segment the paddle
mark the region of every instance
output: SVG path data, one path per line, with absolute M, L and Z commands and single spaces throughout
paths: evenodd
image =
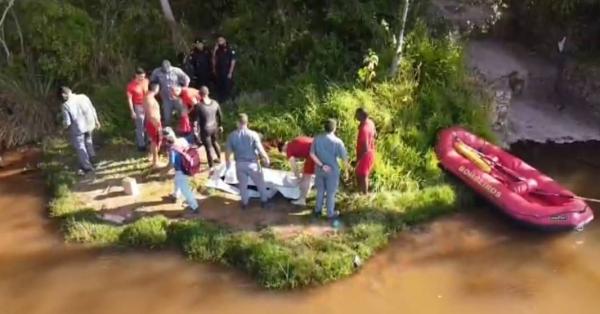
M 497 162 L 487 155 L 469 146 L 471 150 L 491 164 L 492 166 L 501 169 L 505 173 L 519 181 L 525 181 L 525 179 L 517 174 L 511 169 Z M 529 193 L 546 196 L 551 196 L 582 200 L 585 201 L 597 203 L 600 203 L 600 199 L 596 199 L 574 195 L 570 195 L 566 194 L 549 192 L 541 190 L 534 190 Z M 456 139 L 459 141 L 464 144 L 460 139 Z
M 537 191 L 532 191 L 531 193 L 540 195 L 549 196 L 563 197 L 565 198 L 576 199 L 591 202 L 600 203 L 600 199 L 598 199 L 583 197 L 575 195 L 571 195 L 558 193 L 553 193 L 540 190 L 535 190 Z
M 506 174 L 519 181 L 525 181 L 525 179 L 517 174 L 511 169 L 506 167 L 500 163 L 497 162 L 493 159 L 487 155 L 483 153 L 478 150 L 473 148 L 462 141 L 461 139 L 457 138 L 456 140 L 469 148 L 469 150 L 473 152 L 483 159 L 485 159 L 486 162 L 492 166 L 501 170 Z

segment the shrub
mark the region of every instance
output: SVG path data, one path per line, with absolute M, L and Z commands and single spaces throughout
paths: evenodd
M 123 232 L 123 227 L 116 226 L 100 222 L 101 221 L 94 221 L 84 220 L 73 217 L 67 219 L 63 225 L 63 229 L 65 232 L 65 239 L 70 242 L 75 242 L 88 244 L 96 246 L 105 246 L 118 244 Z
M 67 2 L 54 0 L 32 0 L 30 1 L 20 1 L 17 7 L 24 17 L 22 24 L 24 36 L 31 54 L 31 58 L 39 67 L 45 76 L 54 77 L 61 80 L 72 81 L 77 78 L 81 78 L 83 74 L 88 67 L 88 63 L 92 55 L 92 43 L 96 35 L 94 31 L 94 22 L 86 11 L 72 5 Z M 25 14 L 34 12 L 37 14 Z
M 155 216 L 153 217 L 144 217 L 129 225 L 125 228 L 119 238 L 120 242 L 126 245 L 152 248 L 164 246 L 167 240 L 167 230 L 168 220 L 163 216 Z

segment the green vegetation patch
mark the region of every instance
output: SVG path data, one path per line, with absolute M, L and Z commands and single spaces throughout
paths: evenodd
M 425 188 L 419 191 L 377 193 L 370 197 L 366 197 L 344 193 L 339 200 L 339 207 L 343 213 L 343 227 L 333 234 L 323 236 L 299 235 L 283 239 L 268 228 L 258 231 L 236 231 L 226 226 L 204 220 L 170 220 L 160 215 L 141 218 L 125 225 L 116 225 L 100 219 L 95 211 L 86 208 L 70 190 L 75 182 L 70 171 L 64 167 L 52 167 L 66 152 L 52 149 L 48 144 L 44 169 L 54 197 L 49 209 L 51 217 L 61 218 L 66 241 L 104 247 L 114 246 L 155 249 L 167 247 L 178 247 L 189 259 L 200 262 L 219 263 L 240 269 L 251 275 L 264 287 L 275 289 L 289 289 L 326 283 L 351 275 L 358 269 L 360 263 L 368 259 L 387 244 L 391 237 L 413 224 L 420 223 L 439 215 L 451 212 L 460 205 L 456 186 L 446 183 Z M 52 145 L 58 145 L 59 140 Z
M 354 148 L 358 123 L 354 118 L 355 109 L 365 107 L 375 122 L 378 132 L 376 168 L 372 176 L 373 195 L 355 196 L 353 176 L 343 176 L 344 189 L 338 195 L 337 205 L 342 214 L 341 227 L 328 234 L 318 236 L 304 234 L 282 235 L 269 228 L 256 231 L 241 231 L 209 221 L 169 219 L 159 215 L 116 225 L 99 219 L 96 213 L 80 202 L 72 191 L 77 182 L 68 166 L 71 154 L 62 141 L 48 142 L 44 168 L 53 197 L 50 207 L 50 216 L 62 219 L 66 240 L 100 246 L 118 246 L 148 248 L 178 247 L 190 260 L 224 264 L 245 271 L 266 288 L 288 289 L 326 283 L 351 275 L 398 233 L 411 226 L 463 207 L 471 196 L 440 171 L 433 147 L 440 129 L 454 125 L 462 125 L 487 138 L 491 138 L 486 109 L 464 71 L 461 45 L 452 35 L 434 39 L 424 23 L 416 23 L 408 34 L 405 54 L 396 77 L 385 77 L 389 64 L 392 32 L 370 16 L 354 16 L 363 32 L 356 40 L 358 32 L 346 27 L 348 14 L 336 9 L 327 14 L 327 32 L 319 35 L 323 39 L 316 45 L 309 35 L 317 32 L 294 32 L 309 26 L 305 22 L 319 28 L 322 15 L 296 17 L 292 21 L 303 20 L 299 25 L 284 23 L 283 35 L 298 34 L 297 38 L 281 41 L 283 45 L 255 45 L 257 50 L 241 52 L 240 81 L 246 89 L 236 100 L 236 110 L 225 104 L 226 129 L 232 130 L 235 112 L 249 113 L 251 127 L 261 132 L 265 140 L 288 139 L 301 134 L 314 135 L 321 132 L 323 119 L 336 118 L 339 122 L 338 135 L 346 144 L 352 159 L 356 159 Z M 94 89 L 92 96 L 105 123 L 104 135 L 114 139 L 122 135 L 131 138 L 133 129 L 122 100 L 122 88 L 125 80 L 114 80 L 109 86 Z M 117 141 L 104 145 L 106 150 L 114 150 L 110 158 L 123 161 L 101 175 L 111 180 L 126 175 L 147 178 L 141 158 Z M 227 20 L 225 29 L 243 29 L 248 21 L 254 21 L 253 10 L 249 9 L 240 18 Z M 253 36 L 270 36 L 275 32 L 259 32 L 261 25 L 254 24 L 250 30 Z M 278 155 L 273 164 L 279 168 L 287 167 L 285 159 Z M 373 12 L 385 6 L 369 6 L 367 0 L 363 6 Z M 194 188 L 202 189 L 203 181 L 194 179 Z M 359 65 L 362 53 L 367 53 L 363 67 Z M 362 42 L 355 50 L 345 45 Z M 310 54 L 289 54 L 296 50 Z M 373 44 L 369 50 L 362 44 Z M 250 6 L 255 2 L 241 2 Z M 359 38 L 372 38 L 365 42 Z

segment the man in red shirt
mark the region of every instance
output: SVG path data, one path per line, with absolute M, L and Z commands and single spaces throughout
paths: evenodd
M 189 116 L 192 112 L 194 106 L 200 102 L 202 98 L 198 89 L 187 87 L 173 86 L 171 90 L 172 90 L 172 94 L 173 100 L 177 100 L 181 101 L 182 107 L 181 115 L 178 128 L 178 132 L 185 137 L 191 134 L 193 130 L 191 125 Z
M 292 204 L 300 206 L 306 206 L 306 198 L 312 184 L 313 176 L 315 173 L 315 164 L 310 155 L 310 150 L 313 140 L 313 138 L 305 136 L 300 136 L 286 143 L 280 143 L 279 148 L 280 152 L 285 152 L 295 174 L 296 178 L 299 178 L 300 195 L 299 199 L 292 202 Z M 304 165 L 301 177 L 300 175 L 300 170 L 297 163 L 298 159 L 304 159 Z
M 144 105 L 144 98 L 148 92 L 148 88 L 149 82 L 146 78 L 146 74 L 142 68 L 135 69 L 136 70 L 134 79 L 127 85 L 126 91 L 131 117 L 135 123 L 136 131 L 136 143 L 139 151 L 146 151 L 146 136 L 144 130 L 144 122 L 145 118 Z
M 376 157 L 376 150 L 375 146 L 376 136 L 376 129 L 372 120 L 368 117 L 368 113 L 362 108 L 356 110 L 355 118 L 360 121 L 357 140 L 356 153 L 357 162 L 355 170 L 360 191 L 365 194 L 367 194 L 369 190 L 369 176 L 374 166 Z

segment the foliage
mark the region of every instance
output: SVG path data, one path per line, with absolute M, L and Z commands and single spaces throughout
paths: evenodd
M 120 241 L 127 245 L 151 248 L 161 247 L 167 242 L 167 230 L 168 220 L 163 216 L 155 216 L 153 217 L 144 217 L 127 226 L 120 235 Z
M 408 37 L 406 54 L 401 67 L 401 75 L 394 81 L 374 83 L 371 88 L 330 85 L 325 92 L 317 90 L 313 85 L 290 87 L 289 92 L 281 96 L 281 104 L 257 108 L 251 104 L 240 103 L 240 110 L 251 114 L 252 125 L 267 138 L 288 139 L 299 134 L 314 135 L 322 131 L 321 122 L 330 117 L 336 118 L 339 122 L 337 134 L 347 144 L 351 158 L 355 160 L 354 146 L 358 124 L 353 116 L 358 107 L 366 108 L 378 128 L 378 157 L 373 178 L 373 188 L 377 191 L 406 190 L 417 190 L 426 185 L 438 182 L 442 177 L 432 148 L 439 130 L 452 125 L 460 124 L 487 138 L 493 138 L 488 126 L 487 113 L 479 98 L 475 97 L 474 88 L 468 85 L 467 76 L 463 69 L 462 49 L 458 43 L 450 37 L 438 39 L 432 37 L 423 23 L 418 23 Z
M 48 134 L 56 129 L 56 115 L 57 109 L 51 100 L 55 98 L 53 87 L 53 81 L 50 79 L 45 80 L 40 78 L 34 73 L 30 71 L 26 71 L 17 75 L 11 75 L 7 73 L 0 73 L 0 149 L 4 147 L 12 147 L 24 143 L 36 140 Z
M 43 14 L 23 14 L 22 23 L 24 39 L 27 44 L 28 54 L 21 58 L 31 58 L 39 68 L 42 74 L 64 80 L 70 80 L 81 75 L 84 71 L 92 55 L 92 45 L 95 35 L 93 21 L 86 11 L 67 3 L 55 0 L 38 1 L 34 0 L 20 1 L 17 9 L 21 12 L 43 12 Z
M 456 187 L 446 184 L 429 187 L 420 191 L 379 193 L 372 197 L 344 194 L 339 205 L 343 212 L 344 227 L 334 234 L 326 236 L 314 236 L 300 235 L 289 238 L 281 238 L 268 228 L 260 231 L 238 231 L 207 221 L 170 220 L 162 216 L 149 216 L 121 225 L 116 225 L 100 219 L 97 212 L 87 208 L 71 191 L 74 184 L 73 175 L 64 165 L 65 156 L 75 157 L 64 151 L 65 143 L 61 141 L 53 141 L 46 144 L 43 169 L 53 195 L 50 215 L 61 219 L 66 240 L 96 246 L 120 246 L 142 248 L 159 248 L 171 245 L 178 247 L 190 259 L 202 262 L 216 262 L 240 269 L 252 275 L 264 287 L 274 289 L 287 289 L 322 284 L 348 276 L 358 270 L 354 262 L 357 257 L 365 261 L 388 243 L 389 239 L 409 225 L 420 223 L 439 215 L 450 212 L 460 205 L 460 199 Z M 120 171 L 128 171 L 127 167 L 123 166 Z
M 600 23 L 597 17 L 597 13 L 600 9 L 600 1 L 596 0 L 531 0 L 527 1 L 513 0 L 502 0 L 513 19 L 508 21 L 513 27 L 514 35 L 531 46 L 540 45 L 544 53 L 556 53 L 556 43 L 564 36 L 568 37 L 566 48 L 569 52 L 584 56 L 595 55 L 600 51 L 600 44 L 595 40 L 600 34 Z
M 245 92 L 236 101 L 237 111 L 249 113 L 251 126 L 261 132 L 265 140 L 290 138 L 301 134 L 314 135 L 321 132 L 323 119 L 336 118 L 339 122 L 338 135 L 348 146 L 352 159 L 356 158 L 354 148 L 358 124 L 353 115 L 357 108 L 364 107 L 375 122 L 379 132 L 377 165 L 373 177 L 373 187 L 378 192 L 371 197 L 350 195 L 350 188 L 340 193 L 339 206 L 343 213 L 343 228 L 334 234 L 321 237 L 301 235 L 283 239 L 269 229 L 249 232 L 233 230 L 210 222 L 169 220 L 161 216 L 145 217 L 123 226 L 115 226 L 101 220 L 75 198 L 70 190 L 74 182 L 69 171 L 59 159 L 66 154 L 56 142 L 47 148 L 45 168 L 54 198 L 50 211 L 51 216 L 63 218 L 66 240 L 103 245 L 118 245 L 152 248 L 175 244 L 191 259 L 221 263 L 238 268 L 252 275 L 265 287 L 281 289 L 326 283 L 349 275 L 356 271 L 354 258 L 368 259 L 394 235 L 408 226 L 451 211 L 461 203 L 463 193 L 457 186 L 449 184 L 439 168 L 432 147 L 439 129 L 456 124 L 462 124 L 490 138 L 485 111 L 466 80 L 460 44 L 451 38 L 435 38 L 424 24 L 416 23 L 407 39 L 406 52 L 397 79 L 390 81 L 377 80 L 393 54 L 392 30 L 397 23 L 394 12 L 399 12 L 398 1 L 275 1 L 172 1 L 175 8 L 187 3 L 190 12 L 210 12 L 218 7 L 219 15 L 210 13 L 200 22 L 218 26 L 238 48 L 240 60 L 236 80 Z M 102 54 L 95 54 L 92 69 L 99 77 L 83 84 L 81 88 L 91 96 L 104 122 L 104 132 L 112 137 L 125 135 L 131 128 L 124 101 L 123 88 L 134 62 L 126 60 L 134 50 L 125 49 L 126 37 L 134 33 L 125 26 L 111 29 L 112 21 L 122 21 L 131 28 L 125 13 L 116 13 L 116 2 L 109 0 L 80 1 L 70 0 L 71 5 L 86 9 L 96 32 L 108 30 L 95 46 Z M 362 86 L 356 85 L 356 76 L 362 61 L 367 61 L 361 77 Z M 227 127 L 231 130 L 233 119 L 227 118 Z M 143 5 L 136 0 L 131 2 L 134 8 Z M 229 110 L 225 113 L 230 117 L 236 112 Z M 154 58 L 145 55 L 141 61 Z M 362 59 L 369 48 L 367 60 Z M 352 185 L 346 177 L 346 186 Z
M 369 49 L 368 54 L 364 57 L 363 62 L 363 67 L 360 68 L 358 72 L 358 79 L 360 83 L 367 87 L 371 85 L 375 78 L 377 74 L 376 69 L 379 63 L 379 58 L 376 53 Z

